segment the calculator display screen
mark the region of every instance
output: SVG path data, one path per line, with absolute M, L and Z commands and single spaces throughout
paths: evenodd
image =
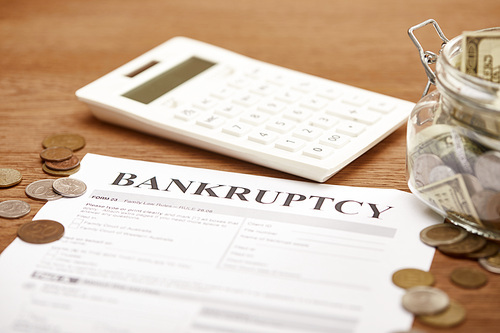
M 142 103 L 147 104 L 151 102 L 185 82 L 216 64 L 197 57 L 192 57 L 177 65 L 169 69 L 146 82 L 123 94 L 123 96 Z

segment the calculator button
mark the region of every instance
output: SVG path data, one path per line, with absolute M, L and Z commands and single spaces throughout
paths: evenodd
M 173 98 L 169 98 L 160 103 L 164 107 L 170 108 L 174 108 L 178 106 L 178 102 L 174 99 Z
M 246 113 L 241 116 L 240 120 L 244 122 L 255 126 L 264 123 L 269 117 L 265 113 L 257 111 L 253 111 Z
M 228 87 L 223 87 L 221 88 L 220 88 L 211 92 L 211 95 L 217 98 L 222 99 L 226 99 L 232 96 L 236 91 L 235 89 Z
M 258 108 L 259 110 L 264 111 L 271 114 L 276 114 L 283 110 L 285 106 L 285 104 L 278 101 L 266 101 L 262 103 L 258 106 Z
M 368 108 L 372 110 L 380 112 L 385 114 L 390 112 L 396 108 L 395 104 L 387 101 L 383 101 L 382 100 L 378 101 L 373 101 L 368 104 Z
M 267 81 L 277 85 L 280 86 L 282 86 L 286 84 L 288 80 L 286 76 L 280 74 L 276 74 L 267 78 Z
M 309 121 L 310 125 L 324 129 L 329 129 L 333 127 L 334 125 L 338 123 L 338 119 L 336 118 L 324 115 L 319 115 L 314 117 Z
M 194 103 L 193 102 L 193 106 L 206 110 L 213 107 L 217 104 L 218 101 L 216 99 L 208 97 L 206 97 Z
M 312 98 L 308 98 L 300 102 L 300 106 L 314 110 L 319 110 L 326 106 L 327 105 L 327 101 L 325 99 L 314 97 L 310 97 Z
M 200 115 L 201 113 L 201 111 L 193 108 L 182 108 L 174 113 L 174 117 L 181 120 L 188 121 L 194 119 Z
M 244 93 L 236 96 L 233 100 L 234 103 L 244 106 L 251 106 L 257 103 L 260 99 L 258 96 L 248 93 Z
M 285 90 L 275 95 L 275 98 L 281 101 L 288 103 L 293 103 L 298 101 L 302 96 L 302 94 L 296 91 L 290 90 Z
M 316 144 L 317 145 L 310 146 L 303 150 L 303 155 L 311 157 L 318 159 L 323 159 L 329 156 L 333 153 L 333 149 L 327 147 L 322 145 Z
M 304 127 L 300 127 L 295 130 L 292 135 L 301 139 L 308 140 L 306 141 L 311 141 L 317 138 L 322 134 L 322 130 L 319 129 L 314 127 L 308 126 Z
M 275 92 L 276 88 L 276 87 L 270 84 L 262 83 L 256 85 L 249 90 L 253 93 L 255 93 L 264 96 L 268 96 Z
M 283 114 L 283 116 L 289 119 L 294 120 L 298 122 L 301 122 L 305 120 L 311 116 L 312 112 L 308 110 L 302 109 L 304 108 L 291 107 L 286 110 Z
M 336 131 L 342 134 L 344 134 L 348 135 L 352 137 L 355 137 L 359 135 L 365 130 L 365 126 L 362 125 L 358 123 L 350 121 L 343 121 L 345 122 L 341 122 L 336 128 Z
M 269 144 L 275 141 L 278 137 L 277 133 L 265 130 L 256 130 L 252 132 L 251 132 L 249 136 L 248 137 L 249 140 L 259 143 L 264 144 Z
M 339 116 L 343 118 L 360 122 L 367 124 L 372 124 L 380 119 L 380 114 L 375 112 L 366 110 L 353 106 L 339 104 L 326 111 L 328 113 L 334 115 Z
M 235 88 L 241 89 L 249 87 L 252 83 L 253 82 L 251 79 L 243 77 L 238 77 L 228 82 L 228 85 Z
M 222 105 L 215 108 L 214 109 L 214 113 L 230 118 L 234 117 L 242 113 L 244 109 L 233 104 L 225 104 L 227 105 Z
M 308 93 L 312 91 L 315 87 L 314 84 L 310 81 L 300 81 L 292 85 L 292 88 L 303 92 Z
M 296 124 L 292 121 L 280 118 L 275 120 L 274 120 L 266 124 L 266 128 L 273 131 L 280 133 L 286 133 L 293 129 L 294 125 Z
M 368 102 L 368 98 L 360 94 L 356 93 L 357 94 L 351 94 L 347 95 L 342 98 L 342 102 L 357 106 L 361 106 L 367 103 Z
M 334 134 L 330 134 L 324 135 L 321 139 L 320 137 L 320 142 L 321 144 L 330 146 L 338 149 L 343 147 L 348 143 L 350 142 L 349 138 L 342 134 L 338 134 L 336 133 Z
M 254 78 L 259 78 L 264 74 L 264 70 L 260 67 L 254 67 L 252 68 L 246 72 L 245 71 L 245 75 Z
M 238 122 L 237 123 L 233 123 L 225 125 L 222 129 L 222 132 L 238 137 L 240 137 L 244 135 L 250 131 L 253 127 L 247 124 L 246 124 Z
M 214 129 L 223 125 L 225 121 L 226 120 L 222 117 L 215 115 L 209 115 L 196 120 L 196 124 L 207 128 Z
M 330 100 L 334 100 L 340 97 L 342 94 L 340 90 L 336 88 L 331 87 L 327 87 L 327 88 L 320 89 L 317 93 L 318 96 L 329 99 Z
M 300 150 L 305 144 L 305 142 L 299 139 L 298 139 L 290 137 L 286 138 L 282 138 L 278 140 L 275 144 L 275 147 L 284 150 L 291 152 L 294 152 Z

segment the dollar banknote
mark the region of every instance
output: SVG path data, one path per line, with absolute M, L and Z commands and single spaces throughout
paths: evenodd
M 462 51 L 461 71 L 467 74 L 475 76 L 496 83 L 500 83 L 500 32 L 496 31 L 480 31 L 478 32 L 464 32 L 462 35 Z

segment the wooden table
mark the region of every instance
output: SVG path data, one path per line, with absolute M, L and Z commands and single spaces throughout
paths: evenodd
M 436 19 L 449 39 L 464 31 L 498 26 L 499 0 L 466 1 L 462 0 L 418 1 L 382 0 L 356 0 L 342 1 L 320 0 L 236 0 L 143 0 L 139 1 L 117 0 L 86 1 L 56 0 L 0 0 L 0 166 L 18 169 L 24 177 L 20 185 L 0 190 L 0 200 L 23 199 L 31 203 L 32 211 L 26 217 L 14 220 L 0 219 L 0 252 L 15 238 L 18 226 L 32 219 L 43 203 L 29 199 L 24 193 L 25 186 L 36 180 L 50 177 L 42 171 L 39 155 L 42 139 L 47 135 L 60 132 L 76 132 L 87 139 L 87 146 L 76 154 L 81 157 L 88 152 L 119 157 L 291 179 L 300 178 L 256 165 L 101 122 L 92 116 L 87 106 L 77 100 L 74 94 L 77 89 L 172 37 L 182 35 L 208 42 L 258 59 L 322 77 L 415 102 L 419 100 L 427 79 L 415 48 L 407 34 L 408 28 L 429 18 Z M 468 313 L 466 322 L 457 328 L 446 330 L 433 329 L 416 322 L 413 327 L 430 332 L 495 332 L 500 326 L 500 277 L 490 273 L 488 286 L 478 290 L 463 290 L 451 284 L 449 275 L 453 268 L 460 266 L 478 267 L 477 262 L 452 259 L 437 252 L 431 270 L 437 278 L 436 285 L 465 306 Z M 405 125 L 330 179 L 327 184 L 391 188 L 408 191 L 405 176 Z M 430 27 L 417 33 L 426 50 L 438 51 L 440 42 L 434 31 Z

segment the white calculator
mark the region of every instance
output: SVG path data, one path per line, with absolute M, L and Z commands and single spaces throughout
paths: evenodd
M 406 122 L 414 104 L 409 102 L 335 82 L 253 59 L 219 47 L 184 37 L 175 37 L 80 89 L 75 93 L 79 99 L 88 104 L 95 116 L 102 120 L 216 152 L 323 183 L 337 172 Z

